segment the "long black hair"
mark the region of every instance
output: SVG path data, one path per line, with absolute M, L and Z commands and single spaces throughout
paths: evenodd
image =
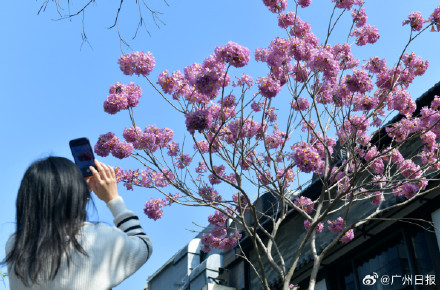
M 15 275 L 22 280 L 25 285 L 38 284 L 49 279 L 53 280 L 58 272 L 64 254 L 68 266 L 70 262 L 70 254 L 73 248 L 85 255 L 88 255 L 78 242 L 78 235 L 86 218 L 86 206 L 90 197 L 90 193 L 80 171 L 76 165 L 68 159 L 60 157 L 50 157 L 34 162 L 26 171 L 20 185 L 16 203 L 16 232 L 12 248 L 8 253 L 4 262 L 12 265 Z

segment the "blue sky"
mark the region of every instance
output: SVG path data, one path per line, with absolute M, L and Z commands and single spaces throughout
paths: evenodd
M 40 1 L 5 1 L 0 12 L 0 24 L 2 35 L 0 66 L 1 101 L 0 128 L 1 137 L 0 148 L 0 174 L 2 178 L 0 210 L 0 259 L 4 258 L 4 245 L 8 237 L 14 230 L 15 198 L 22 175 L 30 163 L 36 159 L 53 155 L 71 158 L 68 141 L 74 138 L 86 136 L 94 144 L 100 134 L 114 130 L 120 137 L 124 128 L 130 125 L 127 111 L 113 116 L 106 114 L 102 108 L 109 86 L 118 81 L 126 83 L 133 81 L 142 86 L 143 92 L 140 105 L 135 109 L 136 122 L 142 127 L 152 124 L 173 129 L 176 133 L 175 140 L 181 142 L 187 133 L 182 116 L 174 115 L 169 106 L 148 85 L 145 79 L 124 76 L 117 65 L 121 49 L 116 30 L 105 29 L 113 23 L 116 6 L 97 0 L 86 13 L 85 26 L 91 47 L 86 44 L 81 47 L 81 18 L 61 21 L 53 21 L 58 18 L 52 2 L 45 13 L 37 17 Z M 136 7 L 127 6 L 120 16 L 120 29 L 135 50 L 151 51 L 156 59 L 156 67 L 150 76 L 153 82 L 157 82 L 157 75 L 166 69 L 171 71 L 180 70 L 195 62 L 201 62 L 214 51 L 214 47 L 233 41 L 250 48 L 252 64 L 236 72 L 239 76 L 243 71 L 255 78 L 268 74 L 266 67 L 253 61 L 253 51 L 257 48 L 266 47 L 275 36 L 286 36 L 278 26 L 276 16 L 268 11 L 261 1 L 244 0 L 240 1 L 231 0 L 215 1 L 189 0 L 185 1 L 169 0 L 169 7 L 156 0 L 153 7 L 164 13 L 161 18 L 166 24 L 159 29 L 155 27 L 148 15 L 144 15 L 151 31 L 151 37 L 142 31 L 135 40 L 131 40 L 137 24 Z M 152 197 L 160 197 L 159 193 L 149 189 L 139 189 L 127 192 L 122 186 L 120 192 L 129 207 L 139 215 L 145 230 L 151 237 L 154 248 L 154 255 L 138 272 L 115 289 L 139 289 L 145 285 L 148 277 L 181 248 L 200 230 L 194 223 L 204 225 L 211 210 L 187 208 L 180 206 L 166 207 L 164 217 L 157 221 L 149 220 L 143 213 L 144 203 Z M 396 61 L 402 48 L 409 36 L 407 27 L 402 27 L 401 23 L 411 11 L 421 11 L 426 18 L 439 3 L 435 0 L 414 1 L 408 0 L 389 0 L 366 3 L 368 23 L 378 26 L 382 37 L 376 45 L 353 49 L 356 56 L 363 60 L 375 55 L 388 58 L 389 66 Z M 440 60 L 437 53 L 440 42 L 440 33 L 427 33 L 408 49 L 430 61 L 430 68 L 425 75 L 417 79 L 409 90 L 415 99 L 439 80 Z M 314 0 L 310 7 L 299 12 L 301 18 L 312 23 L 312 30 L 321 40 L 327 28 L 327 22 L 330 15 L 330 0 Z M 95 199 L 98 215 L 94 213 L 92 219 L 111 223 L 112 219 L 109 211 L 101 201 Z M 133 160 L 119 160 L 109 157 L 101 160 L 112 165 L 127 168 L 137 168 L 138 164 Z M 338 42 L 336 37 L 330 40 L 331 45 Z M 294 9 L 293 0 L 288 9 Z M 124 52 L 130 51 L 123 46 Z

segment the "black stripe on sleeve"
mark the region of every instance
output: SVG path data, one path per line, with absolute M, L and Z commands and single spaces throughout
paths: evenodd
M 139 237 L 144 243 L 145 244 L 147 248 L 148 254 L 147 256 L 150 256 L 150 248 L 148 244 L 145 240 L 140 237 Z
M 119 227 L 126 222 L 130 220 L 136 219 L 134 220 L 138 220 L 140 219 L 136 216 L 131 216 L 127 218 L 126 218 L 117 224 L 117 227 Z
M 141 232 L 136 234 L 133 236 L 145 235 L 145 236 L 147 235 L 143 232 Z
M 137 226 L 133 226 L 129 228 L 128 228 L 125 230 L 123 231 L 126 233 L 132 230 L 136 229 L 140 229 L 143 228 L 139 225 L 135 225 Z

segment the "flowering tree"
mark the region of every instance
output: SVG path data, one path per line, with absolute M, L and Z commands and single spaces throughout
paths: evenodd
M 351 53 L 350 41 L 359 46 L 374 44 L 380 36 L 376 27 L 368 23 L 363 0 L 332 0 L 334 7 L 326 38 L 319 40 L 313 33 L 309 24 L 301 19 L 298 11 L 311 5 L 311 0 L 295 0 L 295 12 L 286 12 L 287 0 L 262 0 L 269 10 L 278 15 L 278 25 L 286 30 L 286 36 L 273 39 L 267 48 L 257 49 L 254 53 L 255 61 L 267 63 L 268 74 L 257 78 L 255 82 L 250 75 L 230 76 L 230 71 L 245 67 L 251 58 L 249 49 L 231 41 L 219 47 L 201 63 L 190 64 L 181 71 L 159 73 L 157 85 L 148 78 L 156 63 L 151 52 L 135 52 L 123 55 L 118 59 L 123 74 L 143 76 L 170 105 L 170 109 L 185 116 L 185 126 L 193 142 L 179 143 L 173 140 L 174 134 L 171 129 L 150 125 L 142 129 L 135 124 L 134 112 L 142 93 L 141 87 L 133 83 L 112 85 L 103 108 L 109 115 L 128 109 L 132 124 L 122 132 L 123 141 L 112 132 L 101 135 L 94 150 L 100 156 L 112 155 L 120 159 L 131 157 L 139 161 L 143 168 L 134 170 L 117 168 L 117 177 L 129 190 L 136 186 L 153 188 L 164 194 L 164 199 L 152 199 L 146 203 L 145 214 L 156 221 L 163 215 L 163 207 L 176 203 L 192 206 L 208 206 L 216 210 L 209 218 L 211 233 L 202 237 L 205 252 L 213 248 L 230 249 L 238 244 L 243 234 L 249 237 L 257 255 L 257 264 L 252 266 L 265 289 L 269 289 L 264 260 L 275 270 L 287 290 L 291 286 L 292 278 L 304 247 L 310 245 L 314 259 L 309 288 L 314 288 L 319 267 L 326 254 L 338 243 L 349 243 L 354 237 L 356 228 L 390 209 L 405 205 L 423 194 L 435 171 L 440 168 L 438 138 L 440 134 L 440 97 L 435 97 L 430 106 L 422 108 L 419 112 L 407 89 L 415 77 L 425 74 L 429 63 L 406 49 L 423 31 L 440 31 L 440 5 L 426 20 L 419 12 L 411 13 L 403 23 L 408 26 L 410 36 L 396 63 L 390 64 L 376 56 L 362 62 Z M 286 255 L 280 250 L 276 239 L 282 222 L 294 212 L 303 216 L 305 234 L 296 253 Z M 344 16 L 351 20 L 345 43 L 330 44 L 329 39 L 335 27 Z M 315 200 L 298 194 L 310 181 L 312 173 L 322 189 Z M 276 201 L 271 211 L 261 211 L 254 202 L 264 193 L 271 194 Z M 316 240 L 326 227 L 335 237 L 320 253 L 316 248 Z M 366 201 L 370 203 L 367 216 L 353 221 L 353 204 Z M 417 154 L 407 155 L 402 149 L 417 142 L 421 144 Z M 386 124 L 387 117 L 397 111 L 401 116 Z M 397 203 L 391 206 L 383 206 L 386 199 L 397 199 Z M 234 195 L 221 194 L 222 188 L 233 188 Z

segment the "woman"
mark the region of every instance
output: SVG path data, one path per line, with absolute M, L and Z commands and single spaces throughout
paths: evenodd
M 131 275 L 145 263 L 150 256 L 152 249 L 149 237 L 143 232 L 137 216 L 131 211 L 127 209 L 122 199 L 118 194 L 115 173 L 113 168 L 95 160 L 96 169 L 90 166 L 93 175 L 85 180 L 76 165 L 67 159 L 59 157 L 51 157 L 33 163 L 27 170 L 22 180 L 18 193 L 16 205 L 16 231 L 9 239 L 6 246 L 6 261 L 8 268 L 10 290 L 33 289 L 57 290 L 70 289 L 109 289 L 117 285 Z M 111 227 L 102 223 L 93 224 L 86 221 L 86 205 L 90 198 L 90 190 L 106 203 L 113 215 L 116 227 Z

